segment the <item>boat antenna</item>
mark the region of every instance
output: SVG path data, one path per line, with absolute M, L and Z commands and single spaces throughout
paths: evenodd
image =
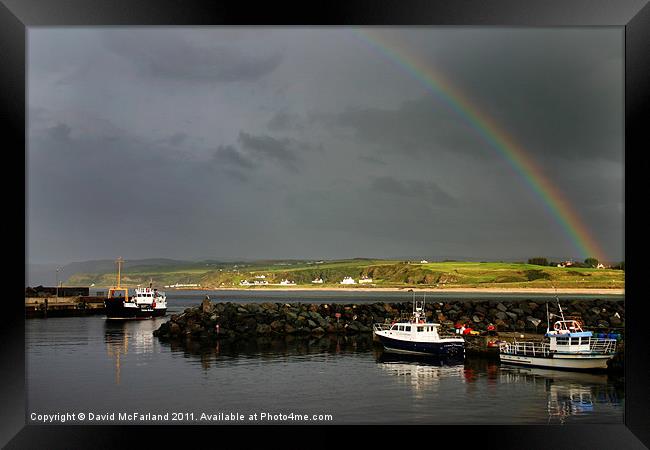
M 550 332 L 550 315 L 549 311 L 548 302 L 546 302 L 547 320 L 547 333 Z
M 556 300 L 558 305 L 559 311 L 563 322 L 565 320 L 562 309 L 560 303 L 559 298 L 557 294 L 557 288 L 553 285 L 554 290 L 555 288 Z

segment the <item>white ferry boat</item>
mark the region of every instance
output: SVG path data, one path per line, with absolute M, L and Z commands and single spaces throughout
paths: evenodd
M 501 362 L 520 365 L 533 366 L 560 369 L 587 370 L 594 369 L 606 369 L 608 360 L 614 357 L 616 349 L 616 339 L 595 338 L 592 332 L 583 330 L 581 321 L 576 317 L 565 318 L 558 301 L 561 320 L 555 322 L 552 331 L 550 327 L 550 321 L 545 336 L 545 340 L 541 342 L 519 342 L 503 343 L 499 344 Z
M 460 337 L 441 337 L 438 331 L 440 324 L 426 322 L 425 316 L 424 301 L 419 302 L 414 299 L 412 315 L 410 319 L 395 322 L 391 324 L 383 324 L 379 323 L 373 324 L 373 334 L 383 346 L 385 352 L 416 355 L 427 355 L 441 357 L 451 357 L 464 355 L 464 339 Z
M 130 296 L 127 288 L 121 287 L 121 265 L 123 261 L 120 257 L 117 261 L 118 268 L 117 285 L 112 287 L 108 291 L 108 295 L 104 302 L 107 318 L 119 320 L 128 319 L 146 319 L 165 315 L 167 309 L 165 293 L 151 287 L 151 283 L 148 288 L 135 288 L 135 295 Z

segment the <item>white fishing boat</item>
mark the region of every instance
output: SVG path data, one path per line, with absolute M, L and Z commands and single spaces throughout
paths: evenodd
M 499 344 L 501 362 L 512 364 L 560 369 L 584 370 L 607 369 L 607 362 L 615 356 L 617 339 L 598 338 L 594 337 L 592 332 L 583 330 L 581 320 L 576 317 L 565 317 L 558 302 L 560 317 L 554 324 L 551 330 L 549 321 L 543 341 L 536 342 L 532 341 L 521 342 L 517 341 Z M 547 308 L 547 320 L 551 320 Z
M 373 323 L 373 333 L 375 337 L 383 346 L 385 352 L 392 353 L 419 355 L 427 355 L 441 357 L 464 356 L 464 339 L 460 337 L 441 337 L 438 331 L 440 324 L 425 321 L 425 301 L 417 302 L 414 297 L 412 314 L 410 318 L 389 324 Z

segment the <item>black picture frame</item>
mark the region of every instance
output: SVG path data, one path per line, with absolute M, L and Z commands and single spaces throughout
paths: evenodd
M 338 446 L 350 441 L 341 433 L 356 435 L 363 445 L 381 445 L 409 441 L 413 431 L 422 439 L 422 444 L 510 448 L 645 448 L 650 445 L 649 390 L 650 374 L 644 325 L 648 314 L 648 301 L 639 287 L 643 261 L 639 244 L 633 240 L 633 224 L 643 224 L 644 201 L 632 202 L 635 192 L 643 193 L 643 170 L 647 169 L 648 127 L 645 122 L 650 102 L 650 7 L 647 0 L 525 0 L 401 0 L 351 0 L 336 2 L 307 2 L 300 4 L 267 2 L 144 0 L 97 1 L 83 0 L 2 0 L 0 7 L 0 106 L 5 129 L 6 154 L 26 148 L 25 119 L 26 33 L 27 27 L 48 26 L 178 25 L 463 25 L 532 27 L 603 26 L 625 27 L 625 177 L 626 207 L 625 215 L 626 307 L 625 403 L 624 425 L 502 426 L 423 426 L 407 430 L 391 430 L 385 427 L 303 426 L 300 438 L 293 436 L 294 426 L 217 426 L 150 426 L 26 425 L 24 331 L 24 306 L 17 291 L 3 300 L 3 322 L 0 333 L 3 350 L 0 372 L 0 443 L 8 448 L 78 448 L 129 447 L 144 438 L 147 447 L 167 446 L 173 443 L 196 445 L 198 436 L 210 444 L 245 442 L 245 448 L 254 445 L 252 439 L 303 448 L 314 442 Z M 26 163 L 21 174 L 18 167 L 10 165 L 10 176 L 5 183 L 6 190 L 21 182 L 26 186 Z M 24 223 L 8 218 L 28 244 Z

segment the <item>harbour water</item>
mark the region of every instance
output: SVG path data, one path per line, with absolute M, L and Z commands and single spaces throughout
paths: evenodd
M 618 376 L 511 367 L 481 358 L 468 358 L 461 364 L 387 357 L 372 342 L 371 336 L 273 339 L 261 338 L 232 345 L 218 343 L 209 348 L 162 342 L 151 333 L 169 317 L 143 321 L 111 322 L 100 316 L 27 319 L 26 330 L 27 421 L 39 424 L 38 415 L 68 413 L 85 415 L 85 420 L 71 423 L 268 424 L 325 423 L 348 424 L 535 424 L 558 423 L 622 423 L 624 407 L 623 379 Z M 336 294 L 313 293 L 313 297 L 284 292 L 279 293 L 213 292 L 211 298 L 232 301 L 322 301 L 325 295 L 330 302 Z M 205 296 L 205 292 L 170 292 L 168 316 L 198 304 Z M 354 294 L 358 301 L 387 299 L 386 293 Z M 163 420 L 135 421 L 132 414 L 162 414 Z M 89 420 L 114 412 L 114 419 Z M 347 292 L 340 300 L 354 302 Z M 118 413 L 128 414 L 122 421 Z

